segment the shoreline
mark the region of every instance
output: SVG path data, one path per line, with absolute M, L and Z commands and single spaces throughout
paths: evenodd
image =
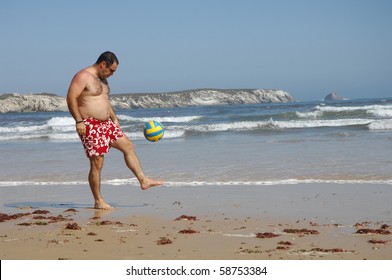
M 392 200 L 392 187 L 388 185 L 336 185 L 315 184 L 311 185 L 288 185 L 264 187 L 250 186 L 238 188 L 228 186 L 172 188 L 164 187 L 141 191 L 135 188 L 102 186 L 108 203 L 115 202 L 116 211 L 93 210 L 89 201 L 91 197 L 87 186 L 71 186 L 59 189 L 53 186 L 35 187 L 28 192 L 22 187 L 3 190 L 1 212 L 9 215 L 25 213 L 0 223 L 1 259 L 29 260 L 34 259 L 61 259 L 118 260 L 125 259 L 168 260 L 172 259 L 191 260 L 246 259 L 297 260 L 301 259 L 392 260 L 392 216 L 390 204 Z M 43 202 L 43 197 L 52 202 Z M 19 192 L 18 201 L 14 199 Z

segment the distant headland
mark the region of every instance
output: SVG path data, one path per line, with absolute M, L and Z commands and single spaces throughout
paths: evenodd
M 242 104 L 270 103 L 277 102 L 291 102 L 295 100 L 290 94 L 282 90 L 262 89 L 193 89 L 193 90 L 159 93 L 127 94 L 111 94 L 110 101 L 114 109 L 162 108 L 200 106 L 217 105 Z M 65 97 L 49 93 L 23 94 L 14 93 L 12 94 L 4 94 L 0 95 L 0 113 L 16 112 L 68 111 Z

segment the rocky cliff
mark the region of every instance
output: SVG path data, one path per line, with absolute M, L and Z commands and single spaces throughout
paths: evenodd
M 111 101 L 114 107 L 121 108 L 159 108 L 176 107 L 199 106 L 217 105 L 238 104 L 251 104 L 260 103 L 283 102 L 289 102 L 294 100 L 288 93 L 280 90 L 247 89 L 198 89 L 194 90 L 182 91 L 165 93 L 145 94 L 117 94 L 111 96 Z
M 110 100 L 115 109 L 140 108 L 165 108 L 176 107 L 199 106 L 237 104 L 249 104 L 279 102 L 289 102 L 294 100 L 288 93 L 280 90 L 248 89 L 197 89 L 193 90 L 163 93 L 139 94 L 115 94 L 111 95 Z M 65 98 L 52 94 L 43 93 L 41 94 L 6 94 L 0 95 L 0 113 L 11 112 L 59 111 L 67 111 L 67 106 Z
M 13 112 L 26 112 L 49 111 L 67 111 L 67 106 L 65 98 L 52 94 L 43 93 L 39 94 L 19 94 L 15 93 L 13 94 L 6 94 L 0 95 L 0 113 Z

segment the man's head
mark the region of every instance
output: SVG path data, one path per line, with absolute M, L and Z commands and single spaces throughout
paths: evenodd
M 98 74 L 101 79 L 105 79 L 113 75 L 116 70 L 119 63 L 119 62 L 115 54 L 109 51 L 106 51 L 100 55 L 95 64 L 97 65 L 98 69 Z

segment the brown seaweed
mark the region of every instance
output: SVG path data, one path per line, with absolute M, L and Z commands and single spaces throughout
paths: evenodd
M 163 245 L 172 244 L 172 242 L 169 238 L 165 237 L 160 237 L 160 239 L 156 241 L 157 245 Z
M 192 221 L 190 220 L 195 221 L 196 221 L 196 216 L 192 216 L 182 215 L 181 216 L 176 218 L 175 221 L 185 220 Z
M 382 229 L 373 229 L 365 228 L 363 229 L 358 229 L 356 232 L 356 234 L 373 234 L 388 235 L 392 233 L 388 230 Z
M 118 221 L 115 222 L 107 220 L 104 221 L 100 221 L 102 222 L 98 223 L 98 225 L 117 225 L 121 226 L 124 224 Z
M 34 214 L 38 214 L 43 215 L 48 214 L 51 212 L 47 210 L 37 210 L 31 213 Z
M 184 234 L 193 234 L 198 233 L 200 232 L 190 229 L 183 229 L 185 230 L 180 230 L 179 233 Z
M 294 244 L 288 241 L 281 241 L 277 243 L 280 245 L 291 246 Z
M 302 229 L 286 229 L 282 230 L 286 233 L 297 234 L 316 235 L 317 235 L 320 233 L 316 230 Z
M 346 250 L 339 248 L 326 249 L 318 248 L 314 248 L 310 250 L 313 251 L 317 252 L 332 253 L 338 253 L 347 252 Z
M 290 248 L 291 247 L 283 246 L 277 246 L 277 248 L 275 249 L 280 250 L 289 250 Z
M 66 225 L 66 229 L 75 230 L 81 230 L 81 227 L 76 223 L 69 223 Z
M 75 213 L 78 212 L 78 211 L 72 208 L 66 210 L 63 212 L 71 212 Z
M 279 235 L 269 232 L 264 232 L 266 233 L 256 233 L 256 238 L 271 238 L 278 237 Z
M 24 222 L 22 223 L 20 223 L 16 225 L 23 226 L 31 226 L 32 224 L 33 223 Z
M 4 222 L 9 220 L 13 220 L 17 219 L 21 217 L 30 215 L 30 213 L 20 213 L 9 215 L 10 214 L 0 213 L 0 222 Z
M 382 240 L 372 239 L 367 241 L 369 242 L 367 243 L 376 244 L 385 244 L 389 242 L 388 240 Z

